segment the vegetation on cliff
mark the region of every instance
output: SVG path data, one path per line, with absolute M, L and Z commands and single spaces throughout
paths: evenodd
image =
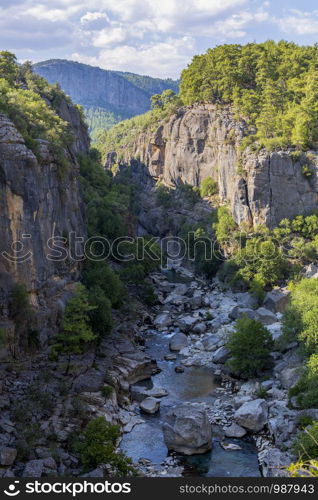
M 210 102 L 231 104 L 239 117 L 247 120 L 249 136 L 244 141 L 245 146 L 254 143 L 260 147 L 264 146 L 269 149 L 285 147 L 291 145 L 304 149 L 316 147 L 318 139 L 317 125 L 318 121 L 317 89 L 318 75 L 317 65 L 318 57 L 318 45 L 303 46 L 283 41 L 277 43 L 271 40 L 264 43 L 250 43 L 244 46 L 237 44 L 219 46 L 208 50 L 206 54 L 195 56 L 188 68 L 183 70 L 181 77 L 180 96 L 185 106 L 200 102 Z
M 161 121 L 167 120 L 182 104 L 182 102 L 177 94 L 173 90 L 167 89 L 160 94 L 156 94 L 151 98 L 152 109 L 146 113 L 121 122 L 117 124 L 108 131 L 100 131 L 96 140 L 96 146 L 105 158 L 106 153 L 110 151 L 117 151 L 118 160 L 124 159 L 124 154 L 128 152 L 134 143 L 142 133 L 149 131 L 155 131 Z
M 56 112 L 62 99 L 67 99 L 65 95 L 57 85 L 50 85 L 42 78 L 32 72 L 31 65 L 27 62 L 21 65 L 17 64 L 15 56 L 9 52 L 3 50 L 0 54 L 0 112 L 6 115 L 12 120 L 23 137 L 28 147 L 33 150 L 35 154 L 39 155 L 39 146 L 38 139 L 44 139 L 50 143 L 52 151 L 58 162 L 63 163 L 63 156 L 62 151 L 74 141 L 68 123 L 61 119 Z
M 180 93 L 174 100 L 174 105 L 164 106 L 165 111 L 160 113 L 152 111 L 121 123 L 99 138 L 104 144 L 104 151 L 115 150 L 119 152 L 120 148 L 131 144 L 142 131 L 154 129 L 165 119 L 183 105 L 189 106 L 198 103 L 214 103 L 218 106 L 231 105 L 236 117 L 246 120 L 247 127 L 242 147 L 251 146 L 252 150 L 265 147 L 269 150 L 284 148 L 292 146 L 302 149 L 316 148 L 318 141 L 318 93 L 317 89 L 318 75 L 317 65 L 318 57 L 318 46 L 302 46 L 284 41 L 276 42 L 270 40 L 264 43 L 234 44 L 221 45 L 209 50 L 204 54 L 195 56 L 188 68 L 184 69 L 181 76 Z M 160 102 L 160 98 L 157 94 L 154 98 Z
M 293 220 L 283 219 L 277 228 L 271 230 L 264 226 L 257 227 L 254 231 L 237 226 L 229 212 L 228 208 L 223 206 L 218 209 L 214 228 L 217 239 L 227 258 L 226 262 L 222 270 L 221 275 L 230 285 L 234 286 L 240 282 L 245 284 L 255 291 L 260 291 L 281 283 L 287 280 L 298 276 L 302 267 L 311 262 L 318 262 L 318 216 L 314 214 L 306 216 L 297 216 Z

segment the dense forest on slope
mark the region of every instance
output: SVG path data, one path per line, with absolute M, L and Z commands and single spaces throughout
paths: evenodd
M 181 78 L 180 95 L 185 105 L 189 105 L 199 102 L 216 102 L 232 104 L 238 116 L 242 117 L 248 122 L 250 135 L 245 141 L 245 145 L 253 143 L 270 149 L 292 145 L 301 148 L 311 148 L 317 146 L 318 136 L 318 46 L 299 46 L 293 43 L 268 41 L 260 44 L 251 43 L 244 46 L 236 44 L 219 46 L 208 50 L 206 54 L 195 56 L 187 69 L 183 70 Z
M 52 84 L 58 83 L 65 92 L 78 104 L 82 105 L 89 125 L 89 129 L 94 139 L 99 129 L 108 129 L 117 122 L 145 112 L 150 109 L 150 99 L 153 94 L 160 93 L 169 88 L 178 93 L 178 82 L 168 79 L 161 79 L 132 73 L 106 70 L 71 61 L 57 59 L 40 62 L 33 65 L 34 71 L 48 80 Z

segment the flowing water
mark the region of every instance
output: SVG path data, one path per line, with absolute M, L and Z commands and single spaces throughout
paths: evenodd
M 123 451 L 136 462 L 141 458 L 147 458 L 157 467 L 169 455 L 163 439 L 162 421 L 165 414 L 169 408 L 179 403 L 191 401 L 213 403 L 215 397 L 212 393 L 218 385 L 217 381 L 213 376 L 211 369 L 204 367 L 185 367 L 184 373 L 175 373 L 175 366 L 180 365 L 181 355 L 177 355 L 177 361 L 164 361 L 164 356 L 169 353 L 169 340 L 171 336 L 157 331 L 149 331 L 146 340 L 146 352 L 151 358 L 156 359 L 161 372 L 153 376 L 151 380 L 137 384 L 150 388 L 155 387 L 165 388 L 168 392 L 168 396 L 161 399 L 160 413 L 152 416 L 143 414 L 144 424 L 136 425 L 130 433 L 124 434 L 121 445 Z M 194 476 L 226 477 L 260 476 L 256 449 L 252 441 L 247 438 L 229 440 L 234 443 L 239 444 L 242 449 L 235 451 L 226 451 L 220 445 L 221 435 L 217 436 L 219 429 L 213 427 L 213 447 L 210 453 L 188 457 L 180 456 L 180 461 L 185 467 L 185 474 Z

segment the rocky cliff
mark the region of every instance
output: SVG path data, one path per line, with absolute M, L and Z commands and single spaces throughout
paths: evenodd
M 128 73 L 111 71 L 71 61 L 63 60 L 50 60 L 38 63 L 34 65 L 34 71 L 47 79 L 50 83 L 54 83 L 58 82 L 63 90 L 73 99 L 73 101 L 86 107 L 98 107 L 117 114 L 124 118 L 143 113 L 150 109 L 150 96 L 156 93 L 160 93 L 167 88 L 171 88 L 177 92 L 178 86 L 176 81 L 159 79 Z
M 32 304 L 37 312 L 35 329 L 39 332 L 42 346 L 46 345 L 48 339 L 55 331 L 59 313 L 63 307 L 75 281 L 79 279 L 80 263 L 68 259 L 58 262 L 49 259 L 48 254 L 54 254 L 48 247 L 47 241 L 54 236 L 65 236 L 73 231 L 79 236 L 85 236 L 86 232 L 79 181 L 79 168 L 75 154 L 88 150 L 89 142 L 86 129 L 81 122 L 79 114 L 74 107 L 63 100 L 60 105 L 59 113 L 62 118 L 69 121 L 76 140 L 63 155 L 67 159 L 68 167 L 62 171 L 46 141 L 39 141 L 40 152 L 37 156 L 27 147 L 22 137 L 13 124 L 5 115 L 0 115 L 0 238 L 1 244 L 0 267 L 0 299 L 1 327 L 14 338 L 15 326 L 10 317 L 10 293 L 15 283 L 25 284 Z M 14 348 L 18 354 L 22 339 L 14 339 Z
M 252 152 L 249 148 L 241 153 L 240 146 L 241 140 L 247 133 L 247 126 L 244 121 L 236 119 L 229 107 L 221 108 L 211 104 L 203 104 L 182 108 L 165 123 L 158 126 L 155 132 L 147 131 L 139 135 L 133 144 L 129 144 L 121 153 L 126 161 L 134 160 L 133 164 L 146 169 L 150 176 L 163 181 L 168 184 L 189 183 L 198 187 L 203 179 L 210 176 L 218 181 L 220 198 L 228 201 L 235 219 L 238 223 L 249 222 L 255 225 L 264 223 L 270 227 L 277 225 L 282 218 L 290 218 L 296 215 L 309 213 L 317 209 L 318 195 L 317 178 L 318 152 L 301 153 L 290 151 L 267 152 L 263 149 L 259 152 Z M 114 160 L 114 154 L 107 157 Z

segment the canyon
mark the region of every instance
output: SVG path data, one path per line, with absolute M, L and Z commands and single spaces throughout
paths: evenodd
M 156 305 L 145 307 L 130 289 L 129 299 L 123 308 L 114 311 L 114 328 L 111 334 L 81 354 L 61 355 L 58 360 L 50 359 L 50 346 L 59 329 L 65 308 L 82 276 L 83 264 L 69 259 L 59 262 L 47 260 L 47 241 L 52 235 L 61 237 L 72 232 L 85 238 L 88 232 L 79 169 L 79 154 L 87 154 L 90 146 L 88 134 L 77 109 L 66 100 L 61 100 L 58 115 L 69 123 L 75 139 L 64 153 L 69 165 L 64 172 L 45 140 L 39 140 L 40 159 L 29 148 L 13 123 L 4 115 L 0 115 L 0 168 L 1 202 L 0 234 L 3 249 L 9 251 L 13 243 L 30 235 L 23 250 L 30 252 L 31 258 L 22 263 L 2 256 L 0 279 L 1 328 L 9 332 L 7 345 L 2 346 L 1 387 L 1 475 L 5 477 L 24 476 L 36 477 L 65 475 L 101 477 L 115 473 L 108 463 L 84 473 L 75 453 L 70 451 L 69 442 L 79 426 L 89 418 L 103 416 L 108 423 L 121 425 L 122 435 L 118 447 L 131 457 L 140 474 L 152 476 L 179 476 L 190 469 L 195 475 L 226 474 L 237 456 L 236 475 L 286 475 L 285 467 L 296 458 L 290 451 L 302 410 L 288 408 L 288 388 L 298 380 L 297 370 L 302 365 L 298 353 L 298 342 L 288 344 L 282 352 L 277 349 L 271 352 L 274 365 L 263 380 L 239 381 L 233 378 L 226 364 L 229 354 L 226 344 L 237 318 L 244 311 L 268 326 L 275 341 L 281 336 L 283 310 L 287 304 L 285 289 L 279 291 L 284 307 L 276 307 L 275 297 L 268 295 L 262 308 L 257 306 L 249 293 L 226 290 L 217 278 L 205 279 L 195 274 L 188 262 L 171 265 L 175 280 L 167 280 L 167 269 L 150 274 L 148 278 L 155 291 Z M 130 167 L 134 181 L 139 185 L 140 202 L 134 233 L 149 233 L 159 237 L 177 234 L 182 224 L 200 222 L 216 210 L 209 200 L 199 200 L 193 207 L 184 205 L 168 210 L 156 204 L 154 186 L 159 181 L 169 186 L 184 184 L 199 187 L 204 178 L 211 177 L 218 182 L 220 201 L 228 204 L 237 224 L 276 226 L 282 218 L 314 212 L 317 205 L 317 153 L 313 151 L 298 153 L 294 151 L 241 151 L 239 147 L 247 129 L 246 122 L 235 118 L 230 107 L 202 104 L 182 108 L 154 130 L 145 130 L 129 145 L 106 154 L 106 171 L 119 162 L 119 170 Z M 15 282 L 23 283 L 36 313 L 35 328 L 39 333 L 39 344 L 34 353 L 27 352 L 25 338 L 16 338 L 15 326 L 10 315 L 10 293 Z M 201 421 L 206 432 L 188 436 L 192 444 L 177 441 L 177 421 L 193 411 L 194 419 Z M 214 445 L 203 472 L 196 461 L 184 461 L 179 452 L 192 455 L 209 453 L 211 424 Z M 30 446 L 20 420 L 31 404 L 31 433 L 37 436 Z M 148 450 L 153 444 L 153 430 L 160 442 L 156 464 Z M 212 456 L 221 456 L 224 463 L 222 471 L 209 461 Z M 148 433 L 142 448 L 138 443 L 142 429 Z M 198 369 L 198 379 L 204 386 L 203 394 L 193 380 Z M 313 408 L 305 411 L 317 419 L 317 410 Z M 111 388 L 109 398 L 103 394 L 104 385 Z M 303 167 L 310 165 L 311 176 L 305 176 Z M 45 397 L 48 393 L 53 397 L 49 406 Z M 177 410 L 172 408 L 176 402 L 183 408 Z M 163 421 L 156 416 L 159 406 Z M 167 457 L 167 445 L 173 453 Z M 176 386 L 185 394 L 175 393 Z M 169 374 L 174 386 L 168 384 Z

